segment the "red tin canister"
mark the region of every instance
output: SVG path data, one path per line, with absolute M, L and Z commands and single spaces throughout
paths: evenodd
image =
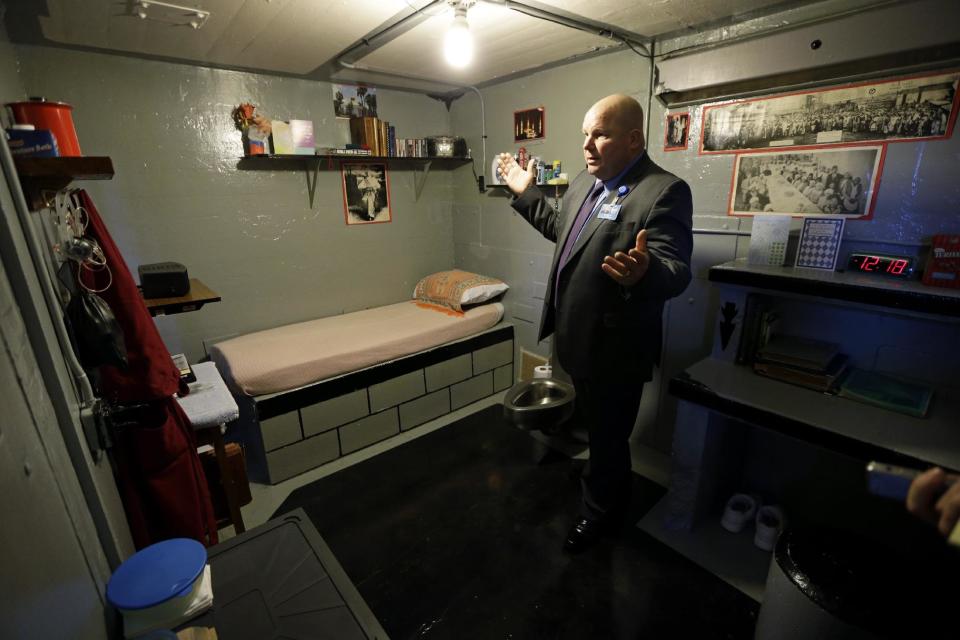
M 82 156 L 71 113 L 73 107 L 65 103 L 48 101 L 43 98 L 30 98 L 29 101 L 22 102 L 8 103 L 17 124 L 32 124 L 38 129 L 50 130 L 56 139 L 59 152 L 61 156 Z

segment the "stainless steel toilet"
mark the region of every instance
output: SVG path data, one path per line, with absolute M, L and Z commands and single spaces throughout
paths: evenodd
M 532 380 L 516 383 L 507 393 L 503 401 L 504 417 L 520 428 L 526 430 L 539 430 L 548 434 L 556 432 L 559 428 L 574 412 L 575 391 L 572 385 L 552 378 L 536 378 Z

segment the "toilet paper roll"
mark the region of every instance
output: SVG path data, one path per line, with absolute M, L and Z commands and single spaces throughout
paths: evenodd
M 534 379 L 547 378 L 552 378 L 552 367 L 549 365 L 542 365 L 534 368 Z

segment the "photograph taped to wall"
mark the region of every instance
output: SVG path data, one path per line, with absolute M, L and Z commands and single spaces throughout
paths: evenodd
M 348 225 L 391 222 L 392 217 L 390 205 L 389 184 L 386 163 L 343 163 L 341 167 L 343 186 L 345 213 L 345 220 Z
M 345 118 L 371 116 L 377 117 L 377 107 L 376 88 L 367 86 L 341 85 L 333 84 L 333 101 L 336 118 Z
M 950 137 L 957 114 L 959 71 L 919 76 L 738 101 L 704 107 L 700 153 L 705 154 L 827 145 L 853 144 L 875 141 L 906 141 Z
M 687 146 L 690 121 L 690 115 L 688 111 L 681 113 L 668 113 L 666 117 L 665 136 L 664 151 L 686 150 Z
M 795 216 L 816 215 L 841 215 L 848 219 L 867 219 L 871 218 L 886 146 L 877 145 L 865 147 L 848 147 L 738 154 L 734 166 L 728 215 L 752 215 L 760 213 Z
M 516 142 L 540 139 L 545 138 L 545 110 L 543 106 L 514 112 L 514 138 Z

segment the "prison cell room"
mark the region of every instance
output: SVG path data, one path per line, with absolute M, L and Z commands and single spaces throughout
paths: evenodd
M 9 516 L 0 527 L 0 638 L 181 639 L 705 638 L 775 640 L 953 637 L 960 551 L 960 187 L 956 179 L 960 4 L 943 0 L 745 0 L 738 2 L 534 0 L 178 0 L 0 0 L 0 336 L 2 492 Z

